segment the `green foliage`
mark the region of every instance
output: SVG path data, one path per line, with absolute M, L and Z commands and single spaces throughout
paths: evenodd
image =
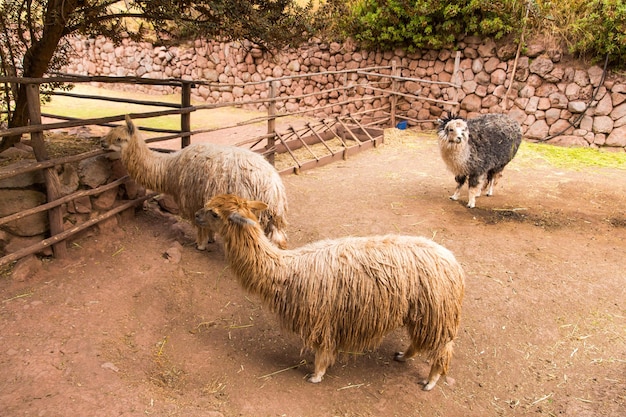
M 377 0 L 357 0 L 346 17 L 346 23 L 343 27 L 348 29 L 343 33 L 369 45 L 386 49 L 402 46 L 411 48 L 432 48 L 436 49 L 450 46 L 460 37 L 467 35 L 487 36 L 499 39 L 515 31 L 523 11 L 523 4 L 517 1 L 466 0 L 455 1 L 425 0 L 410 1 L 400 0 L 381 1 Z
M 593 0 L 584 3 L 580 16 L 572 25 L 571 29 L 575 42 L 572 47 L 572 51 L 584 55 L 588 54 L 595 55 L 609 55 L 615 63 L 626 63 L 626 3 L 622 0 Z
M 401 47 L 411 49 L 453 47 L 456 41 L 468 35 L 501 39 L 508 36 L 519 39 L 523 32 L 527 40 L 537 35 L 557 45 L 564 45 L 574 54 L 602 58 L 608 53 L 611 62 L 618 65 L 626 63 L 626 3 L 622 0 L 564 0 L 560 1 L 538 0 L 356 0 L 350 1 L 328 0 L 323 8 L 326 12 L 319 21 L 324 21 L 324 29 L 333 31 L 335 37 L 352 37 L 368 47 L 386 50 Z M 327 22 L 329 16 L 335 16 L 331 23 Z

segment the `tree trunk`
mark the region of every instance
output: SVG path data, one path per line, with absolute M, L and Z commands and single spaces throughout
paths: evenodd
M 68 19 L 76 9 L 80 0 L 50 0 L 48 4 L 44 19 L 43 30 L 39 38 L 35 39 L 23 58 L 23 78 L 39 78 L 45 74 L 61 39 L 67 34 L 65 30 Z M 15 110 L 8 124 L 9 128 L 26 126 L 30 121 L 27 102 L 26 85 L 20 84 L 15 102 Z M 0 138 L 0 152 L 20 142 L 21 135 Z

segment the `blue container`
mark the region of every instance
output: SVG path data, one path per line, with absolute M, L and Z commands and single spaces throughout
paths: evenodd
M 407 128 L 408 124 L 409 123 L 405 120 L 397 123 L 396 128 L 401 130 L 405 130 Z

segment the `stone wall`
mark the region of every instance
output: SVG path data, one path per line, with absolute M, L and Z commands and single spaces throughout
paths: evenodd
M 626 79 L 609 72 L 603 80 L 603 70 L 598 66 L 583 66 L 575 61 L 566 60 L 560 50 L 546 50 L 541 44 L 530 44 L 517 64 L 514 82 L 508 97 L 507 108 L 503 110 L 503 99 L 508 89 L 514 64 L 515 45 L 498 45 L 492 41 L 468 37 L 456 48 L 461 51 L 460 78 L 462 89 L 458 96 L 461 116 L 468 117 L 487 112 L 506 112 L 522 124 L 525 138 L 563 145 L 602 147 L 623 151 L 626 146 Z M 256 100 L 267 97 L 268 83 L 254 84 L 259 81 L 291 75 L 391 65 L 395 60 L 405 77 L 442 81 L 451 81 L 455 54 L 450 50 L 409 52 L 402 50 L 383 52 L 358 49 L 353 43 L 326 43 L 318 41 L 272 55 L 267 54 L 249 44 L 215 42 L 200 40 L 185 47 L 166 47 L 128 41 L 116 46 L 102 38 L 73 40 L 73 47 L 78 53 L 65 70 L 70 73 L 86 75 L 133 76 L 152 78 L 178 78 L 219 83 L 219 87 L 202 85 L 194 90 L 194 99 L 209 103 Z M 329 74 L 306 78 L 281 80 L 280 96 L 289 97 L 341 87 L 345 83 L 342 75 Z M 443 105 L 425 101 L 401 101 L 399 108 L 407 117 L 418 120 L 434 120 L 443 114 Z M 451 100 L 454 96 L 454 89 L 433 84 L 404 82 L 401 91 L 440 100 Z M 281 103 L 278 109 L 291 112 L 305 108 L 321 107 L 341 100 L 340 92 L 328 92 L 323 95 Z M 350 85 L 368 84 L 368 78 L 354 73 L 347 79 Z M 141 91 L 173 92 L 169 87 L 132 86 Z M 354 111 L 367 104 L 356 102 L 347 106 L 347 110 Z M 423 129 L 433 129 L 434 122 L 419 124 Z M 341 111 L 341 106 L 328 107 L 326 112 Z M 356 88 L 354 95 L 365 94 L 366 88 Z M 380 99 L 375 105 L 384 105 L 387 99 Z
M 60 181 L 60 196 L 70 195 L 76 191 L 93 189 L 127 175 L 126 170 L 119 159 L 113 159 L 108 155 L 100 155 L 74 163 L 67 163 L 56 168 Z M 128 182 L 95 195 L 78 197 L 74 200 L 62 205 L 65 230 L 81 224 L 103 213 L 124 202 L 145 195 L 146 190 L 130 179 Z M 47 199 L 43 175 L 41 171 L 35 171 L 0 180 L 0 217 L 4 217 L 33 208 L 45 203 Z M 0 227 L 0 257 L 20 250 L 40 242 L 49 236 L 48 212 L 44 211 L 5 224 Z M 0 160 L 22 160 L 27 163 L 34 153 L 31 147 L 21 142 L 17 146 L 0 153 Z M 133 215 L 134 207 L 97 224 L 99 228 L 117 228 L 117 219 Z M 47 247 L 39 255 L 48 256 L 52 254 L 51 248 Z

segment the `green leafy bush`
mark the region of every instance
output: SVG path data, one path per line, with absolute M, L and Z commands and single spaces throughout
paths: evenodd
M 499 39 L 515 30 L 524 6 L 515 1 L 498 1 L 476 0 L 452 1 L 428 0 L 414 1 L 392 0 L 388 1 L 368 0 L 358 0 L 353 3 L 349 14 L 345 19 L 347 23 L 345 27 L 349 29 L 348 35 L 366 44 L 386 49 L 402 46 L 410 48 L 439 48 L 451 46 L 460 37 L 466 35 L 488 36 Z
M 608 54 L 612 62 L 626 64 L 626 3 L 622 0 L 593 0 L 583 3 L 584 7 L 578 18 L 571 26 L 571 32 L 575 41 L 570 50 L 583 55 L 591 54 L 604 56 Z
M 468 35 L 498 39 L 509 36 L 513 39 L 520 39 L 523 32 L 526 39 L 537 36 L 564 47 L 571 53 L 581 56 L 601 59 L 608 54 L 611 62 L 618 65 L 626 65 L 626 2 L 622 0 L 567 0 L 555 1 L 533 0 L 422 0 L 327 0 L 320 9 L 322 18 L 318 18 L 318 22 L 322 22 L 327 36 L 329 31 L 336 37 L 352 37 L 367 47 L 386 50 L 401 47 L 409 50 L 427 48 L 437 49 L 455 46 L 456 41 Z

